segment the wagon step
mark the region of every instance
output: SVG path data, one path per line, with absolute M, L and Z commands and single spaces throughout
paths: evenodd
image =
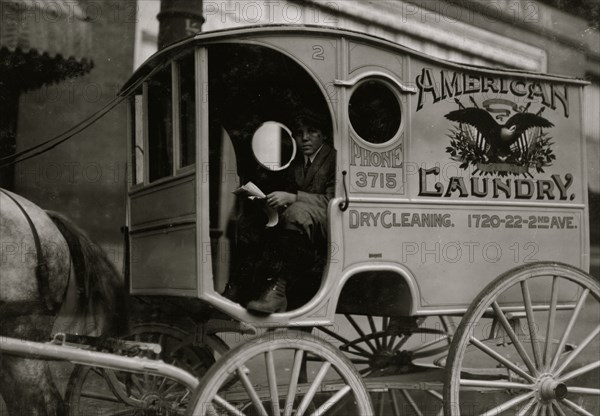
M 118 354 L 128 356 L 135 356 L 143 352 L 147 352 L 158 355 L 163 350 L 160 344 L 144 342 L 121 340 L 120 339 L 90 336 L 74 334 L 56 333 L 50 343 L 56 345 L 69 346 L 84 349 L 90 349 Z

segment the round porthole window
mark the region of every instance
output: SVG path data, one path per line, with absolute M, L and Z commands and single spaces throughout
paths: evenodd
M 287 168 L 295 158 L 296 152 L 296 143 L 289 129 L 284 125 L 278 122 L 271 121 L 267 121 L 260 126 L 253 135 L 251 146 L 256 159 L 263 167 L 272 171 L 279 171 Z
M 385 83 L 373 80 L 360 83 L 358 87 L 353 91 L 349 104 L 349 117 L 352 127 L 361 139 L 373 144 L 382 144 L 387 142 L 395 137 L 400 127 L 401 121 L 401 107 L 397 97 L 394 93 Z

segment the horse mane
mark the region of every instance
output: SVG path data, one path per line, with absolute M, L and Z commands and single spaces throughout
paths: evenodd
M 102 328 L 102 336 L 114 336 L 125 335 L 128 330 L 128 307 L 127 296 L 122 277 L 108 257 L 105 251 L 95 243 L 79 228 L 62 214 L 52 211 L 45 211 L 57 227 L 66 240 L 70 251 L 75 273 L 78 303 L 78 313 L 85 316 L 91 313 L 99 328 Z

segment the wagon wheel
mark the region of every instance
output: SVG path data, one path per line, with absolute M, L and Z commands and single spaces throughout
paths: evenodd
M 333 343 L 351 360 L 365 380 L 367 387 L 370 391 L 376 415 L 435 414 L 441 411 L 441 383 L 435 383 L 435 388 L 414 382 L 419 379 L 419 374 L 406 383 L 393 382 L 393 387 L 387 383 L 370 383 L 374 378 L 415 373 L 420 373 L 433 367 L 443 366 L 454 328 L 451 318 L 444 316 L 433 316 L 426 318 L 402 317 L 362 316 L 346 314 L 337 314 L 334 328 L 320 327 L 316 330 L 323 332 L 325 337 L 334 339 Z
M 334 339 L 333 343 L 338 345 L 339 349 L 344 352 L 364 377 L 392 374 L 406 373 L 420 370 L 419 365 L 427 362 L 432 365 L 437 356 L 436 364 L 443 359 L 443 353 L 448 350 L 453 329 L 453 325 L 449 318 L 444 316 L 415 319 L 411 317 L 404 318 L 363 316 L 345 314 L 335 316 L 344 318 L 335 320 L 336 328 L 318 327 L 319 331 Z
M 464 317 L 456 333 L 449 353 L 446 382 L 444 389 L 445 414 L 450 416 L 470 414 L 499 415 L 588 415 L 600 415 L 600 358 L 598 352 L 600 325 L 600 283 L 574 267 L 556 263 L 538 263 L 517 268 L 504 274 L 488 285 L 474 301 Z M 519 325 L 519 319 L 523 319 L 523 325 Z
M 235 348 L 217 361 L 203 378 L 192 399 L 187 415 L 261 415 L 282 416 L 323 415 L 369 415 L 373 413 L 369 397 L 361 378 L 346 357 L 330 344 L 303 332 L 288 329 L 265 334 Z M 319 359 L 306 362 L 305 378 L 300 376 L 305 356 Z
M 69 407 L 70 415 L 124 415 L 153 414 L 172 415 L 183 414 L 191 394 L 186 388 L 171 380 L 162 377 L 136 374 L 84 366 L 76 366 L 70 378 L 66 395 L 66 401 Z M 149 353 L 142 354 L 148 358 L 160 358 L 167 363 L 180 367 L 200 378 L 215 361 L 214 355 L 221 356 L 228 348 L 218 336 L 210 335 L 205 338 L 206 345 L 199 346 L 193 344 L 195 338 L 187 330 L 169 325 L 158 323 L 136 324 L 129 338 L 133 340 L 160 344 L 163 349 L 159 357 Z

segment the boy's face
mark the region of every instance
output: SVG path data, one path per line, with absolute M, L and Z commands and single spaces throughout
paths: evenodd
M 312 127 L 302 124 L 297 126 L 293 133 L 294 138 L 296 141 L 298 146 L 302 152 L 306 156 L 310 156 L 316 152 L 322 145 L 324 141 L 324 136 L 321 130 L 317 128 Z

